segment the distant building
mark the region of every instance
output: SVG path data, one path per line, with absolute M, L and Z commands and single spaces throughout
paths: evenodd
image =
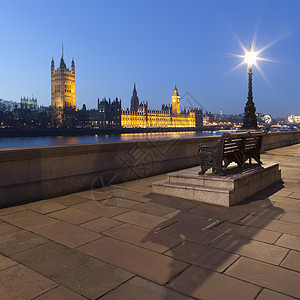
M 96 124 L 100 127 L 121 127 L 121 100 L 117 100 L 119 99 L 117 98 L 111 102 L 111 100 L 107 101 L 105 97 L 100 103 L 99 97 L 98 99 L 98 116 L 97 120 L 98 124 Z
M 296 124 L 300 123 L 300 116 L 291 115 L 287 117 L 289 123 L 298 123 Z
M 37 98 L 31 97 L 33 98 L 23 97 L 22 97 L 20 101 L 21 110 L 22 109 L 27 109 L 36 110 L 37 108 Z
M 51 63 L 51 106 L 58 108 L 58 107 L 63 108 L 69 107 L 70 108 L 75 108 L 75 66 L 74 59 L 72 59 L 71 70 L 67 68 L 63 58 L 63 52 L 60 61 L 60 67 L 56 69 L 55 68 L 53 57 Z
M 210 112 L 208 112 L 204 115 L 203 120 L 203 125 L 207 125 L 205 126 L 211 125 L 215 123 L 215 116 Z
M 171 105 L 162 105 L 162 110 L 148 110 L 148 102 L 142 102 L 140 105 L 137 95 L 136 87 L 134 83 L 133 94 L 131 100 L 131 108 L 126 110 L 122 110 L 121 117 L 121 123 L 122 127 L 130 128 L 139 127 L 147 128 L 156 127 L 197 127 L 202 126 L 203 117 L 202 116 L 202 110 L 198 109 L 191 109 L 187 112 L 180 112 L 180 97 L 176 85 L 175 86 L 171 100 Z

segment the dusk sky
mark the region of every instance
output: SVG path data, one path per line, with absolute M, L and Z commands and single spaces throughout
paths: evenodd
M 134 81 L 136 85 L 140 101 L 148 101 L 151 109 L 160 109 L 162 104 L 169 104 L 176 82 L 180 97 L 186 92 L 191 93 L 206 110 L 216 113 L 223 109 L 225 114 L 242 114 L 247 98 L 247 68 L 245 64 L 232 71 L 243 59 L 232 54 L 244 54 L 239 41 L 247 48 L 256 35 L 256 50 L 271 45 L 259 55 L 276 62 L 259 61 L 259 67 L 263 74 L 254 66 L 253 85 L 254 101 L 258 112 L 272 115 L 274 117 L 292 114 L 300 116 L 300 0 L 268 1 L 135 1 L 64 1 L 0 0 L 0 29 L 0 98 L 19 102 L 22 96 L 36 96 L 40 105 L 51 105 L 50 84 L 50 64 L 53 56 L 57 68 L 61 55 L 61 45 L 64 44 L 64 56 L 68 69 L 74 56 L 76 67 L 76 104 L 80 109 L 85 102 L 88 108 L 96 108 L 97 98 L 109 97 L 122 99 L 122 109 L 129 107 Z M 182 99 L 182 106 L 188 106 L 186 99 Z

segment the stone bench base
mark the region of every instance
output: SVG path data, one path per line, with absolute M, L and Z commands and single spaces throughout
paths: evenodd
M 229 168 L 224 171 L 225 176 L 212 175 L 210 172 L 203 175 L 197 175 L 200 169 L 199 167 L 195 167 L 167 174 L 169 178 L 153 183 L 152 188 L 152 192 L 155 193 L 208 203 L 223 206 L 229 207 L 246 199 L 272 185 L 281 181 L 281 172 L 279 169 L 279 164 L 265 164 L 261 166 L 257 165 L 249 166 L 242 172 L 236 167 Z

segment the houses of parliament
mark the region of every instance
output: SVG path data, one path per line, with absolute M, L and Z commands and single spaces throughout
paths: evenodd
M 180 98 L 176 84 L 171 99 L 171 104 L 162 106 L 161 110 L 152 110 L 148 109 L 148 102 L 139 102 L 136 87 L 134 83 L 134 88 L 132 93 L 130 109 L 124 110 L 121 109 L 121 102 L 117 99 L 112 101 L 104 99 L 100 102 L 98 98 L 98 107 L 97 111 L 93 110 L 88 118 L 90 126 L 103 127 L 116 127 L 135 128 L 139 127 L 143 128 L 162 127 L 198 127 L 202 125 L 203 119 L 202 109 L 189 109 L 188 112 L 180 110 Z M 51 63 L 51 105 L 53 109 L 58 108 L 67 109 L 65 108 L 75 109 L 75 64 L 73 58 L 71 64 L 71 70 L 68 69 L 65 64 L 62 50 L 62 54 L 59 68 L 55 69 L 53 57 Z M 57 117 L 61 118 L 61 114 Z
M 175 86 L 171 100 L 171 104 L 167 105 L 162 105 L 161 110 L 148 110 L 148 102 L 139 103 L 139 101 L 135 84 L 134 85 L 133 93 L 131 99 L 131 105 L 130 109 L 122 110 L 121 115 L 121 121 L 122 127 L 130 128 L 137 127 L 149 128 L 156 127 L 169 127 L 173 128 L 178 127 L 198 127 L 202 125 L 203 119 L 202 110 L 198 109 L 191 109 L 187 112 L 181 112 L 180 107 L 180 98 L 177 87 Z

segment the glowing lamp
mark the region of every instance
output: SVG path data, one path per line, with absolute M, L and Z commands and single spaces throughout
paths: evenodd
M 246 53 L 244 57 L 244 62 L 247 63 L 248 67 L 250 67 L 256 63 L 256 58 L 257 54 L 253 51 L 253 49 L 251 45 L 249 47 L 249 51 L 247 52 Z

